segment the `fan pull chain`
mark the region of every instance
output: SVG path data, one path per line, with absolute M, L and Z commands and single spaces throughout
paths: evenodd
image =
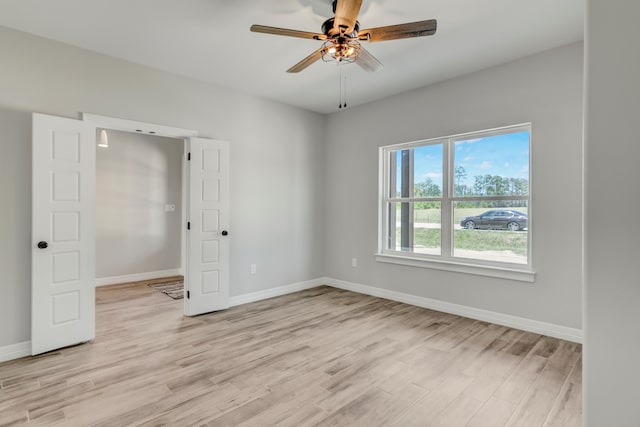
M 343 108 L 342 107 L 342 69 L 340 66 L 340 64 L 338 64 L 339 74 L 339 109 Z
M 340 64 L 338 64 L 339 72 L 339 109 L 346 108 L 347 106 L 347 76 L 344 76 L 344 80 L 342 74 L 342 69 Z M 343 95 L 344 93 L 344 97 L 343 99 Z M 344 85 L 344 90 L 343 88 Z
M 347 76 L 345 76 L 344 79 L 344 103 L 343 107 L 346 108 L 347 106 Z

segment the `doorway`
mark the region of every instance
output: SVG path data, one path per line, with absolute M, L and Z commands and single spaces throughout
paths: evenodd
M 96 174 L 96 285 L 100 286 L 183 275 L 184 239 L 182 226 L 185 222 L 183 160 L 186 150 L 186 140 L 154 135 L 97 128 Z
M 32 278 L 31 343 L 33 355 L 92 340 L 95 336 L 96 229 L 95 225 L 96 153 L 96 129 L 100 128 L 152 134 L 184 139 L 182 211 L 187 215 L 183 219 L 182 256 L 185 284 L 184 314 L 190 316 L 223 309 L 229 307 L 229 279 L 230 147 L 228 142 L 197 137 L 197 132 L 183 129 L 88 114 L 83 114 L 83 120 L 78 120 L 33 113 L 32 165 Z

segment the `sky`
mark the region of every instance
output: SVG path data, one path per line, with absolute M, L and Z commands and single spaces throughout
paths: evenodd
M 454 166 L 464 166 L 467 176 L 459 184 L 473 185 L 475 176 L 488 174 L 508 177 L 529 179 L 529 131 L 519 132 L 459 141 L 455 142 L 454 157 Z M 442 188 L 442 145 L 438 144 L 416 148 L 414 154 L 414 183 L 423 182 L 428 176 Z

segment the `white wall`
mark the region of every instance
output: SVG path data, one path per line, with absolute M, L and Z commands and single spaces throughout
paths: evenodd
M 640 427 L 639 385 L 640 381 L 640 282 L 638 271 L 640 229 L 634 225 L 634 218 L 640 210 L 640 166 L 640 139 L 637 127 L 640 116 L 640 56 L 638 46 L 640 38 L 640 2 L 624 0 L 599 1 L 589 0 L 587 4 L 586 42 L 585 187 L 585 303 L 584 392 L 585 425 L 589 427 L 611 426 L 622 427 Z
M 160 272 L 181 269 L 181 248 L 182 166 L 184 147 L 184 140 L 120 131 L 108 130 L 109 148 L 98 148 L 96 156 L 96 278 L 107 278 L 142 273 Z M 164 209 L 167 204 L 175 205 L 176 210 L 170 213 Z
M 347 281 L 577 329 L 581 329 L 581 194 L 583 45 L 578 43 L 370 104 L 331 115 L 328 121 L 325 226 L 327 237 L 325 272 L 330 277 Z M 532 234 L 534 267 L 537 274 L 535 284 L 376 262 L 378 223 L 378 146 L 486 129 L 532 121 Z M 352 257 L 358 258 L 358 267 L 351 268 Z
M 1 224 L 0 254 L 2 258 L 0 313 L 0 347 L 30 340 L 30 175 L 30 111 L 79 119 L 81 112 L 86 112 L 196 130 L 204 137 L 228 140 L 231 144 L 231 240 L 230 291 L 232 296 L 312 279 L 323 276 L 323 230 L 317 225 L 322 223 L 323 189 L 323 153 L 325 117 L 316 114 L 93 53 L 0 27 L 0 51 L 3 57 L 0 72 L 0 139 L 2 143 L 0 176 Z M 251 263 L 257 264 L 257 276 L 250 275 Z

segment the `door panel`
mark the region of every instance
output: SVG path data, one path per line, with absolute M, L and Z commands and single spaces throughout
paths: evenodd
M 187 268 L 185 274 L 185 284 L 188 297 L 185 301 L 185 315 L 195 315 L 223 309 L 229 307 L 229 237 L 223 235 L 223 230 L 228 232 L 229 222 L 229 146 L 228 142 L 196 138 L 191 138 L 189 142 L 190 160 L 188 164 L 188 216 L 191 226 L 187 234 Z
M 32 354 L 37 354 L 93 339 L 95 332 L 95 223 L 94 217 L 95 201 L 95 127 L 85 122 L 63 118 L 33 114 L 32 227 Z
M 489 228 L 493 219 L 493 212 L 489 212 L 486 214 L 481 216 L 478 222 L 480 226 L 480 228 Z

